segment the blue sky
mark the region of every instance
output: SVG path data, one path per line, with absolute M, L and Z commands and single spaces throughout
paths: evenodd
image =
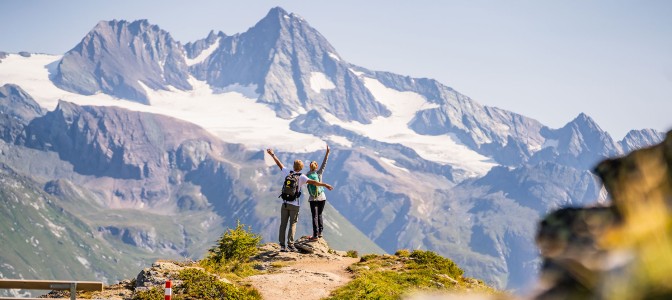
M 184 43 L 205 37 L 211 29 L 231 34 L 245 31 L 265 15 L 271 7 L 279 6 L 300 15 L 327 38 L 345 60 L 367 68 L 417 77 L 434 78 L 483 104 L 507 109 L 536 119 L 553 128 L 561 127 L 583 111 L 617 139 L 621 139 L 629 129 L 653 128 L 664 132 L 672 128 L 672 1 L 605 1 L 533 1 L 426 1 L 354 1 L 262 1 L 152 1 L 4 0 L 0 12 L 0 51 L 13 52 L 23 51 L 61 54 L 74 47 L 98 21 L 114 19 L 146 19 L 171 33 L 175 39 Z

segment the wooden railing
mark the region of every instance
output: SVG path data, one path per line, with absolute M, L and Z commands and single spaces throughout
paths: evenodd
M 70 281 L 48 280 L 35 280 L 13 279 L 0 279 L 0 289 L 15 289 L 38 290 L 70 290 L 70 300 L 76 300 L 76 291 L 102 291 L 103 287 L 103 282 L 85 281 Z M 0 297 L 0 300 L 18 299 L 22 300 L 33 299 L 39 299 L 37 298 L 22 298 Z

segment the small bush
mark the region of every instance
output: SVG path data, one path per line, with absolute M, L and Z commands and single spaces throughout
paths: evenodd
M 376 254 L 369 254 L 362 256 L 360 260 L 360 262 L 365 262 L 376 258 L 379 256 Z
M 359 257 L 358 252 L 355 250 L 348 250 L 346 254 L 346 257 L 350 257 L 355 258 Z
M 261 240 L 261 236 L 252 232 L 249 226 L 246 231 L 244 224 L 243 226 L 238 219 L 236 229 L 228 229 L 222 236 L 214 247 L 208 250 L 209 251 L 209 255 L 206 259 L 218 264 L 230 261 L 237 261 L 242 262 L 248 260 L 249 258 L 257 253 L 259 244 Z
M 157 287 L 153 287 L 153 288 L 147 290 L 139 291 L 135 292 L 132 298 L 134 300 L 160 300 L 165 298 L 164 291 L 166 291 L 162 288 Z
M 206 300 L 215 299 L 261 299 L 261 295 L 254 289 L 247 287 L 238 287 L 221 281 L 215 276 L 208 274 L 201 270 L 192 268 L 188 268 L 181 271 L 178 275 L 178 279 L 182 280 L 182 283 L 174 289 L 177 291 L 175 299 L 202 299 Z
M 410 257 L 411 253 L 408 249 L 400 249 L 395 252 L 395 254 L 396 256 L 401 257 Z
M 464 271 L 455 264 L 452 260 L 443 257 L 431 251 L 414 250 L 409 256 L 414 259 L 413 263 L 416 265 L 415 268 L 422 269 L 432 269 L 434 272 L 446 274 L 451 276 L 454 278 L 458 278 L 463 275 Z

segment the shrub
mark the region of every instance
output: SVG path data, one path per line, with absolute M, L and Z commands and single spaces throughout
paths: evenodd
M 152 288 L 147 290 L 144 290 L 135 292 L 132 298 L 134 300 L 157 300 L 164 299 L 165 297 L 163 288 L 155 287 Z
M 347 257 L 357 258 L 359 256 L 357 251 L 355 250 L 348 250 L 346 254 L 346 258 Z
M 422 269 L 431 269 L 435 272 L 449 275 L 455 278 L 461 277 L 464 271 L 455 264 L 452 260 L 443 257 L 431 251 L 414 250 L 409 256 L 414 259 L 413 264 L 416 264 L 415 268 Z
M 222 236 L 214 247 L 208 250 L 209 254 L 207 259 L 217 264 L 229 261 L 237 261 L 241 262 L 246 260 L 257 253 L 259 244 L 261 240 L 261 236 L 252 232 L 248 225 L 247 231 L 244 226 L 238 219 L 236 229 L 228 229 Z
M 400 249 L 395 252 L 396 257 L 397 256 L 402 257 L 410 257 L 411 253 L 408 249 Z
M 369 254 L 362 256 L 360 260 L 360 262 L 365 262 L 376 258 L 379 256 L 376 254 Z
M 181 271 L 178 275 L 178 279 L 182 280 L 182 283 L 175 288 L 176 292 L 175 299 L 202 299 L 206 300 L 215 299 L 261 299 L 261 295 L 254 289 L 246 287 L 237 287 L 232 284 L 226 283 L 221 281 L 215 276 L 208 274 L 201 270 L 193 268 L 189 268 Z

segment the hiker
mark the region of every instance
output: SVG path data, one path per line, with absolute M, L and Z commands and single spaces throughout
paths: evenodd
M 310 184 L 307 185 L 309 193 L 309 201 L 312 218 L 313 234 L 311 239 L 323 238 L 323 222 L 322 213 L 327 199 L 323 187 Z M 327 144 L 326 152 L 321 165 L 318 170 L 318 165 L 316 161 L 312 161 L 309 166 L 310 170 L 306 175 L 309 179 L 311 179 L 315 181 L 322 182 L 323 178 L 323 174 L 328 158 L 330 151 L 329 147 Z
M 296 230 L 296 225 L 298 218 L 300 205 L 301 187 L 308 183 L 317 186 L 325 187 L 329 190 L 334 189 L 331 185 L 313 180 L 309 179 L 306 175 L 300 173 L 304 166 L 302 160 L 294 160 L 293 170 L 288 170 L 275 155 L 272 149 L 267 149 L 267 153 L 273 158 L 276 164 L 280 169 L 285 179 L 281 196 L 283 203 L 281 207 L 281 220 L 279 231 L 279 241 L 281 248 L 280 252 L 288 252 L 286 251 L 296 252 L 297 250 L 294 246 L 294 237 Z M 288 220 L 290 224 L 289 232 L 286 233 L 286 229 Z M 285 243 L 285 233 L 287 236 L 287 246 Z

